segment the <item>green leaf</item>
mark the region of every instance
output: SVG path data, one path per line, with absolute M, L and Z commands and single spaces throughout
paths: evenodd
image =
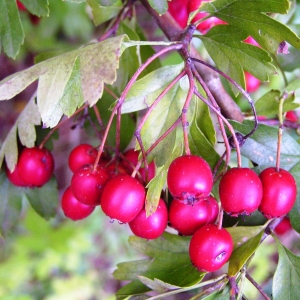
M 36 137 L 35 125 L 39 125 L 41 122 L 41 120 L 37 105 L 36 106 L 34 96 L 28 103 L 24 109 L 20 114 L 12 128 L 10 130 L 1 146 L 0 153 L 0 167 L 2 164 L 4 156 L 9 170 L 13 171 L 17 162 L 18 157 L 17 136 L 17 129 L 18 131 L 18 135 L 22 144 L 26 147 L 30 148 L 34 146 Z
M 219 291 L 217 291 L 208 296 L 202 299 L 205 300 L 228 300 L 230 297 L 230 287 L 231 286 L 227 285 L 226 286 L 223 290 Z M 195 300 L 197 300 L 198 299 L 196 295 Z M 189 300 L 194 300 L 193 298 Z
M 176 289 L 180 288 L 180 287 L 166 283 L 160 280 L 155 278 L 156 279 L 152 280 L 146 277 L 142 276 L 138 276 L 138 278 L 142 283 L 150 288 L 150 289 L 158 292 L 161 293 L 165 292 L 169 290 Z
M 211 3 L 207 3 L 202 6 L 202 10 L 206 11 L 215 16 L 223 20 L 234 27 L 238 31 L 242 31 L 246 33 L 246 37 L 250 35 L 265 49 L 271 53 L 276 54 L 280 43 L 286 41 L 296 48 L 300 49 L 300 40 L 295 33 L 283 24 L 266 15 L 272 13 L 287 14 L 289 7 L 289 1 L 285 0 L 270 0 L 260 1 L 252 0 L 248 1 L 240 0 L 219 0 Z
M 247 226 L 243 226 L 229 227 L 225 229 L 229 232 L 233 239 L 234 245 L 234 249 L 238 249 L 240 247 L 252 238 L 257 236 L 258 235 L 264 230 L 266 225 L 262 226 L 250 226 L 252 227 Z
M 169 166 L 174 159 L 181 155 L 183 150 L 182 148 L 182 144 L 178 144 L 177 146 L 169 156 L 168 160 L 164 165 L 163 167 L 155 177 L 155 178 L 151 180 L 147 186 L 146 205 L 145 205 L 147 216 L 148 216 L 155 212 L 161 196 L 161 193 L 166 183 L 167 173 Z
M 39 17 L 46 16 L 48 16 L 49 15 L 48 0 L 23 0 L 21 1 L 29 11 L 31 13 Z
M 23 193 L 24 189 L 13 186 L 6 177 L 3 171 L 0 175 L 0 195 L 1 193 L 0 202 L 0 234 L 4 237 L 6 237 L 19 220 L 22 207 L 22 201 Z
M 214 146 L 211 142 L 215 140 L 215 131 L 211 124 L 210 114 L 205 112 L 206 108 L 201 104 L 200 100 L 195 100 L 196 104 L 196 107 L 194 115 L 193 120 L 190 125 L 189 134 L 189 144 L 191 152 L 194 155 L 200 156 L 206 160 L 212 169 L 214 168 L 217 163 L 220 159 L 219 154 L 215 151 Z M 201 130 L 199 126 L 204 129 L 205 133 Z M 204 108 L 204 114 L 200 112 Z M 207 120 L 205 122 L 205 114 Z M 204 123 L 201 126 L 200 123 L 202 122 Z M 205 126 L 205 124 L 209 124 Z M 210 138 L 210 140 L 207 139 Z
M 300 277 L 300 258 L 292 253 L 287 248 L 282 245 L 278 239 L 274 237 L 277 243 L 278 248 L 279 258 L 278 265 L 274 275 L 273 280 L 272 295 L 274 300 L 278 300 L 285 299 L 295 300 L 299 299 L 300 289 L 299 283 Z
M 189 238 L 185 237 L 181 237 L 165 232 L 163 236 L 155 240 L 151 240 L 149 241 L 133 236 L 129 238 L 130 245 L 135 249 L 151 257 L 150 258 L 137 261 L 122 263 L 118 264 L 118 268 L 114 273 L 114 277 L 119 280 L 128 280 L 133 281 L 119 290 L 117 294 L 118 299 L 124 299 L 129 296 L 149 291 L 149 288 L 137 280 L 137 276 L 143 276 L 152 280 L 156 279 L 164 283 L 181 287 L 189 286 L 198 282 L 203 278 L 204 274 L 197 271 L 192 265 L 188 254 Z
M 298 163 L 298 164 L 291 169 L 290 168 L 290 173 L 293 175 L 296 181 L 297 189 L 297 196 L 296 201 L 292 209 L 289 214 L 290 221 L 293 228 L 299 233 L 300 233 L 300 163 Z
M 118 15 L 122 8 L 122 4 L 121 0 L 115 1 L 114 5 L 106 7 L 99 4 L 97 0 L 86 0 L 87 4 L 90 6 L 92 10 L 93 20 L 96 26 L 97 26 L 109 20 Z
M 282 93 L 278 90 L 271 90 L 268 92 L 255 102 L 256 111 L 258 115 L 270 116 L 271 115 L 278 115 L 279 103 L 280 97 L 281 99 Z M 295 98 L 294 90 L 288 94 L 288 96 L 285 100 L 283 106 L 283 112 L 285 112 L 299 108 L 300 104 L 294 102 Z M 288 88 L 292 88 L 296 86 L 296 82 L 295 81 L 293 85 Z
M 157 11 L 159 15 L 165 14 L 168 9 L 168 5 L 167 0 L 148 0 L 149 3 L 153 9 Z
M 254 134 L 249 137 L 241 148 L 241 154 L 260 166 L 261 168 L 264 167 L 275 166 L 277 150 L 277 143 L 278 129 L 273 127 L 262 124 L 259 124 L 258 128 Z M 283 135 L 281 149 L 281 167 L 287 170 L 291 169 L 294 166 L 300 161 L 300 148 L 298 143 L 284 130 Z M 243 124 L 233 121 L 231 123 L 236 131 L 245 134 L 249 133 L 253 127 L 253 121 L 247 120 L 243 122 Z
M 39 77 L 39 83 L 37 93 L 37 102 L 44 126 L 53 127 L 57 124 L 63 113 L 68 116 L 77 109 L 82 102 L 81 93 L 84 101 L 88 102 L 91 106 L 95 104 L 102 95 L 104 83 L 111 84 L 116 80 L 116 70 L 119 64 L 119 58 L 121 54 L 120 49 L 123 40 L 126 36 L 118 36 L 99 43 L 92 44 L 74 51 L 50 59 L 42 62 L 26 70 L 17 73 L 4 79 L 0 83 L 0 100 L 10 99 L 19 93 L 31 83 Z M 73 103 L 68 103 L 71 98 Z
M 24 40 L 24 34 L 19 14 L 16 3 L 16 1 L 8 0 L 1 0 L 0 3 L 0 51 L 3 46 L 3 48 L 5 53 L 11 58 L 15 58 L 19 52 L 21 44 L 23 44 Z
M 244 88 L 245 86 L 244 74 L 243 70 L 248 71 L 249 72 L 262 81 L 267 81 L 270 75 L 276 75 L 275 67 L 271 63 L 272 60 L 268 53 L 259 47 L 254 46 L 243 42 L 248 36 L 247 32 L 235 26 L 223 25 L 225 26 L 215 26 L 205 35 L 200 37 L 205 47 L 216 64 L 218 68 L 228 75 Z M 234 87 L 233 90 L 237 95 L 238 90 Z
M 117 2 L 117 0 L 98 0 L 99 4 L 102 6 L 111 6 Z
M 170 82 L 183 70 L 184 64 L 177 64 L 179 65 L 174 65 L 163 67 L 152 72 L 140 79 L 135 82 L 132 86 L 126 97 L 124 104 L 122 106 L 122 113 L 127 113 L 141 110 L 149 107 Z
M 243 266 L 253 254 L 259 246 L 260 244 L 261 238 L 264 232 L 265 231 L 261 231 L 259 234 L 251 238 L 245 243 L 243 244 L 239 247 L 234 250 L 230 258 L 228 270 L 228 275 L 231 276 L 236 276 L 236 274 L 240 271 Z
M 32 189 L 26 189 L 25 196 L 31 205 L 34 209 L 39 215 L 47 220 L 55 216 L 59 200 L 58 194 L 57 183 L 53 177 L 48 183 L 41 187 Z

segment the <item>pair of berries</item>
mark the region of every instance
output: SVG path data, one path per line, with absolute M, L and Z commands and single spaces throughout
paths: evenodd
M 233 168 L 226 172 L 220 181 L 219 190 L 220 199 L 223 209 L 232 216 L 243 215 L 249 215 L 258 209 L 265 217 L 270 218 L 281 217 L 287 214 L 292 208 L 296 200 L 297 190 L 295 179 L 289 172 L 283 169 L 278 170 L 274 167 L 269 167 L 264 170 L 258 175 L 252 170 L 248 168 Z

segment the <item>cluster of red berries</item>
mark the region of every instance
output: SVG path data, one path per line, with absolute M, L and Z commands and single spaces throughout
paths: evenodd
M 7 176 L 11 183 L 16 186 L 23 187 L 28 187 L 32 188 L 36 187 L 40 187 L 47 183 L 53 175 L 54 169 L 54 159 L 52 153 L 46 148 L 32 147 L 34 148 L 24 148 L 21 152 L 14 170 L 12 172 L 6 167 L 6 172 Z
M 173 198 L 168 209 L 164 200 L 160 198 L 156 211 L 148 217 L 145 208 L 146 191 L 145 184 L 155 177 L 155 165 L 152 161 L 148 167 L 148 172 L 141 166 L 134 177 L 130 176 L 138 164 L 139 152 L 132 149 L 125 152 L 119 160 L 102 159 L 96 164 L 98 152 L 94 147 L 88 144 L 81 144 L 73 149 L 69 156 L 68 163 L 73 174 L 70 185 L 62 195 L 61 206 L 65 216 L 73 220 L 80 220 L 88 217 L 98 205 L 108 217 L 121 223 L 128 223 L 133 234 L 146 239 L 155 239 L 162 235 L 168 224 L 181 235 L 192 236 L 189 248 L 189 252 L 192 263 L 200 271 L 211 272 L 219 269 L 227 262 L 233 250 L 233 241 L 228 231 L 219 224 L 215 225 L 219 214 L 219 206 L 217 200 L 211 196 L 213 185 L 213 175 L 207 162 L 199 156 L 191 155 L 184 155 L 177 158 L 170 164 L 167 175 L 167 184 L 169 192 Z M 283 217 L 290 211 L 296 201 L 297 189 L 295 179 L 287 170 L 270 167 L 264 170 L 258 175 L 250 168 L 235 167 L 230 169 L 222 176 L 219 186 L 219 193 L 221 205 L 224 211 L 232 216 L 249 215 L 257 209 L 268 218 Z M 54 170 L 54 160 L 50 151 L 43 147 L 23 148 L 20 154 L 17 164 L 13 172 L 6 169 L 7 176 L 14 185 L 25 187 L 41 187 L 50 180 Z
M 174 19 L 182 28 L 186 28 L 188 21 L 189 14 L 197 10 L 203 2 L 210 2 L 210 0 L 173 0 L 168 3 L 168 10 Z M 217 17 L 211 17 L 201 22 L 197 26 L 197 30 L 204 34 L 205 34 L 213 27 L 220 24 L 228 24 Z M 260 87 L 261 81 L 250 73 L 249 72 L 245 72 L 246 91 L 250 93 L 255 91 Z M 194 17 L 191 22 L 195 23 L 209 14 L 204 12 L 199 12 Z M 260 47 L 259 45 L 252 37 L 248 37 L 244 42 L 248 43 L 252 45 Z

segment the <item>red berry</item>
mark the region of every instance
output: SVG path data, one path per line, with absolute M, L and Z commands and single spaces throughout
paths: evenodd
M 146 216 L 146 211 L 144 207 L 135 218 L 130 222 L 129 221 L 129 226 L 131 230 L 136 236 L 147 239 L 155 239 L 162 235 L 164 231 L 167 226 L 168 218 L 168 213 L 166 205 L 164 201 L 160 199 L 158 204 L 157 209 L 154 213 L 147 217 Z
M 175 159 L 171 164 L 168 171 L 167 178 L 167 182 L 169 190 L 172 196 L 176 199 L 192 202 L 196 199 L 207 196 L 210 194 L 213 184 L 213 178 L 212 173 L 210 167 L 206 161 L 202 158 L 198 156 L 192 155 L 185 155 Z
M 169 216 L 170 226 L 177 230 L 180 234 L 186 236 L 193 235 L 196 230 L 201 227 L 207 224 L 215 222 L 218 215 L 218 203 L 213 197 L 209 196 L 209 197 L 194 202 L 189 204 L 186 204 L 182 201 L 174 199 L 171 203 L 169 212 Z
M 251 74 L 245 71 L 244 74 L 245 72 L 246 89 L 247 92 L 252 93 L 250 92 L 255 92 L 260 87 L 261 83 L 261 81 L 257 78 L 255 77 Z
M 287 233 L 292 230 L 292 228 L 289 218 L 285 217 L 286 218 L 283 218 L 281 222 L 277 225 L 274 231 L 277 235 L 283 235 Z
M 127 169 L 123 163 L 119 161 L 112 161 L 114 162 L 110 163 L 107 162 L 100 164 L 104 166 L 110 177 L 111 178 L 116 176 L 120 174 L 128 174 Z
M 23 3 L 18 0 L 16 1 L 17 3 L 18 9 L 21 11 L 27 11 L 26 7 L 23 5 Z
M 168 3 L 168 11 L 174 19 L 180 26 L 180 27 L 185 28 L 187 25 L 188 17 L 188 13 L 187 8 L 188 0 L 173 0 L 169 2 Z
M 97 150 L 92 146 L 88 144 L 80 144 L 71 151 L 69 156 L 68 163 L 70 168 L 72 172 L 74 172 L 82 166 L 86 164 L 92 164 L 94 163 L 97 156 Z
M 216 225 L 210 224 L 202 227 L 197 230 L 192 237 L 190 242 L 189 249 L 189 253 L 191 260 L 193 264 L 199 271 L 206 272 L 211 272 L 215 271 L 219 269 L 227 262 L 230 257 L 233 250 L 233 241 L 229 232 L 225 229 L 218 229 Z
M 109 175 L 103 167 L 99 166 L 98 165 L 95 171 L 92 163 L 89 165 L 85 165 L 81 167 L 74 173 L 72 178 L 71 183 L 72 192 L 78 201 L 84 204 L 89 205 L 100 205 L 100 201 L 103 189 L 105 185 L 109 179 Z
M 296 200 L 297 192 L 297 188 L 295 180 L 293 176 L 287 171 L 280 168 L 278 172 L 275 167 L 271 167 L 262 171 L 259 176 L 261 180 L 263 188 L 263 195 L 259 209 L 267 218 L 281 217 L 288 213 L 292 208 Z
M 298 117 L 295 111 L 288 111 L 286 114 L 286 119 L 292 122 L 296 122 L 295 123 L 298 121 Z
M 143 185 L 136 179 L 128 175 L 119 175 L 109 180 L 104 188 L 101 199 L 101 206 L 104 213 L 112 219 L 115 219 L 123 223 L 127 223 L 132 221 L 136 217 L 143 207 L 145 200 L 145 189 Z
M 135 151 L 134 149 L 130 149 L 124 153 L 124 155 L 127 160 L 124 160 L 124 165 L 128 168 L 129 172 L 130 173 L 131 173 L 136 165 L 137 165 L 139 156 L 139 151 Z M 154 161 L 152 161 L 148 166 L 148 180 L 147 182 L 151 180 L 155 177 L 155 169 L 156 169 Z M 138 171 L 142 177 L 144 181 L 145 183 L 146 181 L 146 173 L 145 168 L 141 167 Z
M 19 187 L 26 187 L 27 185 L 20 179 L 19 174 L 19 168 L 17 163 L 13 172 L 11 172 L 8 168 L 7 166 L 5 169 L 7 177 L 12 184 Z
M 62 197 L 61 204 L 62 209 L 66 217 L 67 217 L 75 221 L 83 219 L 90 215 L 94 210 L 96 206 L 92 206 L 83 204 L 76 199 L 72 193 L 71 188 L 72 187 L 68 187 L 65 191 Z
M 216 17 L 211 17 L 202 22 L 197 26 L 197 28 L 201 33 L 205 34 L 213 27 L 220 24 L 227 24 L 227 23 L 220 19 Z M 190 14 L 192 12 L 197 10 L 203 2 L 209 2 L 211 1 L 195 0 L 190 0 L 188 4 L 188 14 Z M 196 23 L 199 20 L 209 15 L 205 12 L 198 12 L 194 18 L 193 17 L 192 23 Z
M 248 168 L 232 168 L 225 173 L 220 182 L 219 189 L 220 200 L 224 211 L 232 215 L 232 216 L 236 216 L 240 214 L 244 215 L 248 215 L 255 211 L 261 203 L 262 195 L 262 184 L 257 174 L 252 170 Z
M 47 183 L 53 175 L 54 169 L 54 161 L 53 157 L 51 153 L 48 149 L 44 148 L 32 147 L 34 148 L 24 148 L 21 153 L 19 158 L 18 165 L 18 173 L 21 180 L 26 185 L 32 187 L 40 187 Z

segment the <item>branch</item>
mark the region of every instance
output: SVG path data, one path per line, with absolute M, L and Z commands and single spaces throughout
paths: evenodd
M 217 73 L 213 71 L 202 65 L 197 65 L 196 67 L 198 72 L 208 87 L 218 104 L 221 109 L 223 115 L 227 118 L 242 122 L 244 118 L 240 109 L 238 106 L 225 90 Z M 178 41 L 183 33 L 182 29 L 176 22 L 169 13 L 160 16 L 149 4 L 147 0 L 139 0 L 149 13 L 156 21 L 158 25 L 163 32 L 170 41 Z M 191 44 L 190 52 L 191 56 L 201 60 L 202 59 L 196 48 Z

